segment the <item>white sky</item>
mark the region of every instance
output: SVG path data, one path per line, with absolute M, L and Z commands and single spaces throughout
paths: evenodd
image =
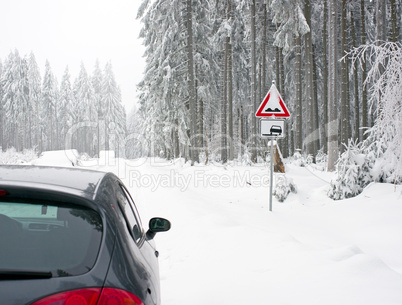
M 0 57 L 3 63 L 11 51 L 18 50 L 21 56 L 28 55 L 33 50 L 43 78 L 46 58 L 48 59 L 53 72 L 60 83 L 65 69 L 68 64 L 72 83 L 78 75 L 82 61 L 87 72 L 92 75 L 96 60 L 99 59 L 102 70 L 107 61 L 111 60 L 116 80 L 121 87 L 123 102 L 128 113 L 136 101 L 136 84 L 142 79 L 142 75 L 145 65 L 143 42 L 139 39 L 140 21 L 135 19 L 141 0 L 12 0 L 8 1 L 3 0 L 1 6 L 0 26 L 1 30 Z

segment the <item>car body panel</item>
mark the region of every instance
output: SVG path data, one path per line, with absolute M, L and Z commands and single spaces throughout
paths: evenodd
M 130 230 L 124 220 L 115 194 L 117 189 L 123 183 L 113 174 L 93 171 L 62 168 L 27 166 L 0 166 L 0 190 L 4 189 L 11 194 L 17 193 L 21 196 L 26 198 L 46 196 L 52 200 L 67 200 L 92 208 L 100 214 L 103 222 L 103 235 L 99 253 L 95 264 L 90 271 L 82 275 L 50 278 L 50 279 L 0 280 L 1 305 L 19 305 L 30 304 L 34 301 L 56 293 L 89 287 L 109 287 L 127 290 L 140 298 L 145 305 L 156 305 L 160 303 L 159 271 L 157 257 L 153 242 L 147 241 L 143 228 L 141 240 L 137 243 L 130 234 Z

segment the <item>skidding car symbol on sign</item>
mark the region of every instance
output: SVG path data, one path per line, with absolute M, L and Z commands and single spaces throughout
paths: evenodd
M 261 137 L 270 138 L 283 138 L 285 137 L 284 128 L 284 120 L 261 120 L 260 123 Z
M 281 126 L 276 125 L 272 125 L 270 129 L 270 134 L 266 136 L 272 135 L 271 136 L 277 135 L 278 136 L 280 136 L 282 134 L 282 130 Z

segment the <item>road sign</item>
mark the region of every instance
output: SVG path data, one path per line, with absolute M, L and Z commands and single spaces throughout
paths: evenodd
M 290 114 L 277 89 L 274 83 L 272 85 L 266 96 L 260 105 L 255 115 L 257 117 L 270 117 L 289 118 Z
M 261 137 L 270 138 L 284 138 L 285 136 L 285 121 L 283 120 L 260 120 L 260 127 Z

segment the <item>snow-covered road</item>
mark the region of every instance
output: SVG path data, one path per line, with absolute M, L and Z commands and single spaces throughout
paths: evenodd
M 173 225 L 170 232 L 158 235 L 156 239 L 160 253 L 161 277 L 163 305 L 282 304 L 370 305 L 387 304 L 402 304 L 402 213 L 402 188 L 389 185 L 373 184 L 357 198 L 335 202 L 326 197 L 330 175 L 313 169 L 287 165 L 287 179 L 291 178 L 298 188 L 298 194 L 291 193 L 283 204 L 274 199 L 273 213 L 268 210 L 268 171 L 266 167 L 229 166 L 201 166 L 191 167 L 181 164 L 145 164 L 127 169 L 137 171 L 134 177 L 142 179 L 142 185 L 129 179 L 134 175 L 126 173 L 126 180 L 144 216 L 144 221 L 153 216 L 164 216 L 171 220 Z M 162 177 L 189 182 L 184 189 L 180 183 L 150 185 L 159 178 L 162 182 Z
M 283 204 L 274 199 L 273 212 L 269 212 L 269 174 L 266 165 L 258 166 L 233 165 L 224 167 L 218 164 L 190 166 L 180 161 L 172 163 L 156 159 L 144 159 L 133 161 L 117 159 L 102 166 L 95 166 L 91 161 L 90 168 L 114 172 L 121 177 L 131 192 L 139 208 L 145 228 L 149 219 L 154 216 L 167 217 L 172 223 L 172 230 L 156 235 L 160 262 L 163 305 L 264 305 L 268 304 L 311 305 L 402 305 L 402 187 L 388 184 L 371 184 L 357 197 L 341 201 L 332 201 L 326 195 L 332 175 L 313 168 L 286 164 L 286 179 L 291 179 L 297 187 L 297 193 L 291 193 Z M 51 160 L 41 160 L 40 164 L 52 164 Z

